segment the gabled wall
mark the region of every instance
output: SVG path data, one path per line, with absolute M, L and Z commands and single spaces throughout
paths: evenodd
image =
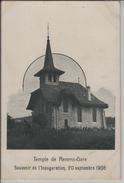
M 68 120 L 68 126 L 71 127 L 77 127 L 81 128 L 86 127 L 91 128 L 95 127 L 100 128 L 106 128 L 105 119 L 105 117 L 104 110 L 100 108 L 96 108 L 96 122 L 93 122 L 92 110 L 93 110 L 92 108 L 82 107 L 82 122 L 78 122 L 77 119 L 77 106 L 75 106 L 73 107 L 71 100 L 69 103 L 69 107 L 68 112 L 63 112 L 63 104 L 61 101 L 61 105 L 57 107 L 54 107 L 53 112 L 53 122 L 54 120 L 53 127 L 59 129 L 66 127 L 65 126 L 65 120 Z
M 68 122 L 68 126 L 71 127 L 77 127 L 82 128 L 86 127 L 91 128 L 95 127 L 100 128 L 106 128 L 105 118 L 105 114 L 103 109 L 99 108 L 96 108 L 96 122 L 93 122 L 93 113 L 92 115 L 93 108 L 83 107 L 83 106 L 81 107 L 82 113 L 82 122 L 78 122 L 77 111 L 77 106 L 76 104 L 74 105 L 72 100 L 69 99 L 68 102 L 68 112 L 63 112 L 63 100 L 59 106 L 51 105 L 51 110 L 48 112 L 44 111 L 46 110 L 46 105 L 47 105 L 46 101 L 43 100 L 42 97 L 39 97 L 36 101 L 34 107 L 34 112 L 32 113 L 33 117 L 42 113 L 43 113 L 46 115 L 49 122 L 49 127 L 52 128 L 58 129 L 65 128 L 65 120 L 69 121 Z

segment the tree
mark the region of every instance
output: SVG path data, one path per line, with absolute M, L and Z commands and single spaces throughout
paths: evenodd
M 15 126 L 15 122 L 13 118 L 8 114 L 7 115 L 7 128 L 8 130 L 14 127 Z
M 42 113 L 43 114 L 40 114 L 34 117 L 33 123 L 34 123 L 41 127 L 42 128 L 46 128 L 48 124 L 48 121 L 46 115 Z

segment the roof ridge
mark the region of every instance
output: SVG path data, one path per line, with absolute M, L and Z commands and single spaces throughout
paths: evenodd
M 58 81 L 61 83 L 67 83 L 76 84 L 80 85 L 84 87 L 84 86 L 79 83 L 75 82 L 70 82 L 62 81 Z
M 35 97 L 39 96 L 37 95 L 42 95 L 45 99 L 46 100 L 53 103 L 58 105 L 61 99 L 61 93 L 64 89 L 69 92 L 66 92 L 72 94 L 80 104 L 81 105 L 83 105 L 87 107 L 98 107 L 107 108 L 108 106 L 109 105 L 100 100 L 95 96 L 92 93 L 91 100 L 90 102 L 87 98 L 87 95 L 83 95 L 86 94 L 86 88 L 85 88 L 79 83 L 75 83 L 69 82 L 61 81 L 60 80 L 59 85 L 43 85 L 43 87 L 37 89 L 31 93 L 31 99 L 27 108 L 27 109 L 31 109 L 33 106 L 35 102 Z

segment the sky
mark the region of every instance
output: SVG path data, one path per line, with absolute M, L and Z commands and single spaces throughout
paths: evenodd
M 2 73 L 3 83 L 7 90 L 7 97 L 21 90 L 23 77 L 24 73 L 31 62 L 45 53 L 47 34 L 47 25 L 49 22 L 50 30 L 50 36 L 52 51 L 57 53 L 61 53 L 69 56 L 78 62 L 85 72 L 88 84 L 91 86 L 91 90 L 95 91 L 102 87 L 110 90 L 114 94 L 116 95 L 119 81 L 119 61 L 120 63 L 119 53 L 119 2 L 90 1 L 66 2 L 62 1 L 60 2 L 54 1 L 50 2 L 32 1 L 3 1 L 2 4 Z

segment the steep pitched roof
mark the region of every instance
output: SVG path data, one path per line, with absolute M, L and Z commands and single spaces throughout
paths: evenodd
M 79 84 L 80 83 L 63 82 L 59 82 L 59 84 L 57 85 L 44 85 L 40 88 L 31 93 L 31 97 L 29 103 L 27 107 L 27 109 L 33 109 L 33 105 L 35 104 L 36 98 L 37 98 L 42 95 L 43 97 L 46 101 L 56 105 L 59 105 L 61 102 L 61 96 L 64 95 L 73 96 L 80 105 L 88 107 L 94 106 L 96 107 L 107 108 L 108 106 L 108 105 L 97 98 L 92 94 L 91 95 L 91 101 L 88 101 L 87 96 L 87 92 L 86 88 Z
M 55 73 L 59 75 L 63 74 L 65 72 L 58 69 L 54 66 L 52 54 L 51 49 L 49 37 L 48 36 L 46 50 L 44 63 L 44 67 L 38 72 L 33 76 L 39 77 L 43 74 L 42 73 L 48 72 L 51 73 L 49 72 Z

